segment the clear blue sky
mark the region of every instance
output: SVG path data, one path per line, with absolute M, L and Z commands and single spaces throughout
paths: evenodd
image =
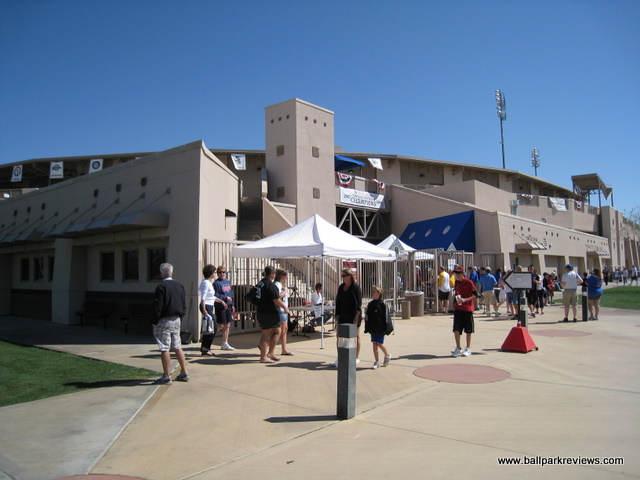
M 539 148 L 541 164 L 537 175 L 571 189 L 571 175 L 597 173 L 614 188 L 614 207 L 625 212 L 637 207 L 640 190 L 638 159 L 640 132 L 640 1 L 636 0 L 390 0 L 178 0 L 0 0 L 0 163 L 48 157 L 164 150 L 202 138 L 211 149 L 264 149 L 264 107 L 296 97 L 335 111 L 335 142 L 347 151 L 406 155 L 501 168 L 500 131 L 493 91 L 501 89 L 508 100 L 505 126 L 506 166 L 532 175 L 531 149 Z

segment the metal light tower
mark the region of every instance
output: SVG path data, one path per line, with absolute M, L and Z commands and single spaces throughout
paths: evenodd
M 503 169 L 506 169 L 505 151 L 504 138 L 503 123 L 506 119 L 506 100 L 504 95 L 500 90 L 496 90 L 495 93 L 497 108 L 497 113 L 500 119 L 501 142 L 502 150 L 502 155 Z
M 537 170 L 540 165 L 539 154 L 538 148 L 534 148 L 531 153 L 532 164 L 533 168 L 534 166 L 535 176 L 537 176 Z

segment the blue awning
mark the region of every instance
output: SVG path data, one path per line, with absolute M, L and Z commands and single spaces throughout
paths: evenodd
M 400 239 L 405 243 L 418 250 L 441 248 L 445 250 L 459 250 L 469 252 L 475 252 L 475 231 L 474 212 L 470 211 L 408 224 Z
M 335 171 L 342 171 L 355 168 L 361 166 L 365 166 L 365 163 L 357 160 L 342 156 L 338 155 L 334 155 L 334 159 Z

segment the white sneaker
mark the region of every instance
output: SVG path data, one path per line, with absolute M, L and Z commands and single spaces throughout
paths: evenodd
M 463 356 L 467 357 L 471 355 L 472 353 L 469 347 L 466 347 L 464 351 L 462 353 Z
M 496 311 L 495 314 L 496 317 L 500 316 L 500 313 Z
M 360 359 L 356 359 L 356 363 L 355 361 L 356 365 L 360 364 Z
M 372 366 L 371 368 L 373 369 L 377 369 L 381 366 L 380 365 L 379 361 L 375 361 Z
M 330 363 L 329 362 L 329 366 L 333 367 L 337 367 L 338 365 L 338 360 L 335 361 Z
M 461 352 L 461 349 L 458 347 L 457 346 L 453 352 L 452 350 L 452 357 L 458 357 Z
M 232 348 L 228 343 L 229 342 L 223 342 L 221 345 L 221 349 L 223 350 L 227 350 L 231 351 L 235 350 L 233 346 Z
M 384 360 L 382 366 L 384 367 L 388 366 L 389 363 L 391 359 L 391 357 L 392 356 L 388 355 L 384 357 Z

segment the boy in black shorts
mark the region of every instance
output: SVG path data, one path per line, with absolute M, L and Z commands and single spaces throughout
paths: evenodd
M 456 300 L 453 321 L 453 330 L 456 346 L 452 354 L 453 357 L 457 357 L 461 354 L 466 357 L 471 355 L 470 344 L 471 346 L 471 336 L 474 332 L 474 320 L 473 316 L 475 300 L 478 296 L 475 285 L 472 281 L 465 277 L 463 268 L 460 266 L 455 266 L 453 273 L 456 279 Z M 466 333 L 466 347 L 464 351 L 461 351 L 461 347 L 460 338 L 463 331 Z

